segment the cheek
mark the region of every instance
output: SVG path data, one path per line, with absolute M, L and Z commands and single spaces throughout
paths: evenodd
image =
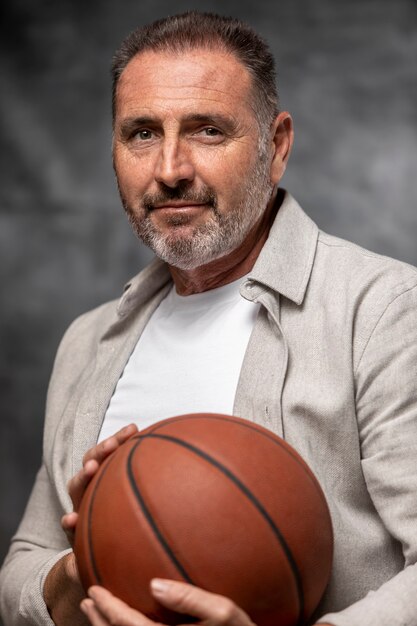
M 119 153 L 114 155 L 114 167 L 119 185 L 124 193 L 128 195 L 130 192 L 139 193 L 147 187 L 151 178 L 149 163 L 147 160 L 135 158 L 132 154 Z
M 196 174 L 200 176 L 205 183 L 216 188 L 219 192 L 222 188 L 226 193 L 233 188 L 239 188 L 249 175 L 254 166 L 254 154 L 246 150 L 220 150 L 200 155 L 196 163 Z

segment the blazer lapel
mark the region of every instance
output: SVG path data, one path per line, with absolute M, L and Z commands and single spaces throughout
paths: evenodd
M 96 361 L 84 385 L 76 411 L 74 420 L 72 471 L 76 472 L 81 466 L 83 456 L 88 449 L 95 445 L 108 406 L 118 381 L 122 374 L 126 364 L 149 319 L 172 285 L 168 283 L 147 301 L 139 306 L 130 298 L 130 311 L 126 311 L 122 301 L 120 308 L 123 312 L 118 319 L 103 335 L 98 346 Z
M 249 285 L 251 299 L 262 304 L 248 346 L 243 362 L 235 398 L 234 414 L 255 422 L 283 437 L 282 404 L 282 393 L 288 362 L 288 348 L 279 321 L 279 295 L 254 284 Z M 241 293 L 245 293 L 244 285 Z

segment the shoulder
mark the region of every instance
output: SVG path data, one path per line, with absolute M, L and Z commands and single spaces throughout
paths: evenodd
M 70 350 L 72 352 L 83 352 L 94 351 L 95 347 L 107 334 L 112 329 L 117 329 L 117 332 L 123 332 L 129 325 L 129 320 L 132 314 L 136 314 L 156 296 L 167 282 L 169 275 L 164 264 L 157 260 L 150 263 L 127 283 L 120 298 L 109 301 L 81 315 L 73 321 L 62 338 L 57 355 L 57 361 Z
M 374 302 L 379 301 L 388 303 L 401 294 L 417 286 L 417 268 L 408 264 L 368 250 L 350 242 L 323 232 L 319 231 L 315 261 L 313 270 L 316 278 L 331 282 L 335 288 L 342 287 L 352 298 L 363 297 L 367 294 L 371 295 Z
M 99 306 L 81 315 L 74 320 L 63 335 L 57 354 L 57 359 L 70 347 L 75 350 L 79 346 L 84 349 L 87 343 L 97 343 L 103 334 L 117 319 L 117 310 L 119 299 L 115 299 Z
M 117 300 L 113 300 L 83 314 L 74 320 L 68 328 L 62 338 L 57 351 L 48 388 L 46 416 L 54 418 L 60 415 L 69 398 L 77 394 L 82 381 L 94 367 L 101 338 L 103 334 L 117 316 Z
M 100 345 L 118 337 L 127 336 L 135 324 L 140 322 L 142 317 L 153 303 L 158 300 L 169 282 L 169 273 L 164 264 L 157 259 L 148 265 L 125 285 L 122 296 L 101 305 L 81 315 L 73 321 L 65 333 L 59 345 L 54 364 L 52 380 L 57 377 L 75 381 L 81 377 L 86 370 L 91 367 L 96 358 Z
M 362 356 L 372 337 L 384 336 L 384 342 L 388 341 L 390 336 L 407 336 L 409 341 L 414 337 L 413 341 L 417 341 L 417 268 L 405 263 L 367 250 L 355 244 L 319 231 L 316 254 L 310 284 L 315 304 L 325 302 L 326 310 L 332 310 L 331 320 L 346 328 L 351 328 L 354 351 L 354 360 L 357 364 Z M 380 334 L 385 327 L 385 335 Z

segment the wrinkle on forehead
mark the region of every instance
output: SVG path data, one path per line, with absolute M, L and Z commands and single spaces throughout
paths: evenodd
M 155 97 L 159 100 L 175 102 L 193 99 L 210 102 L 220 102 L 234 97 L 245 101 L 254 113 L 252 98 L 253 80 L 249 72 L 233 54 L 227 52 L 196 49 L 182 53 L 173 53 L 148 51 L 140 53 L 130 61 L 121 75 L 117 89 L 116 95 L 118 103 L 122 100 L 124 104 L 134 99 L 138 104 L 142 103 L 146 106 L 146 101 L 151 97 Z

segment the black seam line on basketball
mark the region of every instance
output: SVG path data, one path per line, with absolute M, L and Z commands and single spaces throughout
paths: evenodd
M 195 584 L 172 550 L 155 521 L 151 513 L 146 505 L 139 488 L 136 483 L 132 468 L 132 458 L 136 450 L 143 440 L 142 437 L 135 445 L 130 452 L 127 461 L 127 468 L 128 478 L 132 489 L 137 499 L 145 517 L 150 525 L 156 537 L 166 553 L 182 576 L 187 583 Z
M 302 467 L 314 486 L 320 498 L 328 508 L 327 502 L 322 492 L 321 486 L 315 475 L 302 458 L 303 463 L 301 462 L 299 457 L 294 454 L 286 447 L 280 441 L 275 438 L 278 436 L 273 436 L 254 427 L 256 424 L 242 418 L 238 418 L 238 422 L 225 415 L 209 414 L 192 414 L 170 418 L 172 423 L 180 421 L 199 419 L 207 417 L 217 420 L 224 421 L 234 424 L 238 423 L 239 425 L 255 432 L 264 437 L 285 451 L 298 465 Z M 166 423 L 156 423 L 150 432 L 154 433 L 161 428 L 169 425 Z M 143 436 L 140 433 L 134 437 L 139 438 Z
M 100 574 L 94 553 L 93 544 L 92 519 L 92 513 L 95 500 L 98 488 L 103 478 L 115 456 L 116 455 L 112 455 L 108 460 L 107 465 L 103 468 L 99 477 L 94 487 L 94 490 L 90 500 L 90 505 L 88 511 L 87 531 L 88 535 L 88 543 L 87 541 L 91 564 L 95 578 L 96 578 L 96 583 L 100 585 L 102 584 L 102 578 Z
M 236 485 L 255 507 L 268 524 L 273 532 L 286 556 L 294 579 L 298 598 L 299 608 L 297 626 L 301 626 L 303 622 L 304 606 L 304 595 L 301 578 L 295 559 L 289 547 L 280 531 L 266 510 L 249 488 L 233 474 L 234 473 L 217 460 L 202 450 L 191 444 L 178 438 L 168 435 L 153 433 L 142 435 L 142 441 L 148 438 L 161 439 L 177 444 L 191 451 L 213 465 L 219 470 Z
M 299 458 L 289 450 L 278 440 L 273 436 L 269 435 L 267 432 L 263 432 L 257 428 L 255 428 L 256 424 L 240 417 L 238 422 L 225 415 L 207 414 L 197 414 L 195 415 L 187 415 L 170 418 L 170 423 L 175 423 L 178 421 L 183 421 L 208 418 L 220 421 L 228 422 L 234 424 L 238 424 L 248 429 L 253 431 L 266 438 L 274 444 L 281 448 L 299 464 L 305 469 L 304 465 L 301 463 Z M 160 424 L 155 424 L 149 434 L 154 433 L 161 428 L 169 426 L 165 421 Z M 313 479 L 313 482 L 317 483 L 317 480 L 313 473 L 309 470 L 308 476 Z M 136 438 L 141 438 L 143 434 L 139 433 L 133 437 Z

